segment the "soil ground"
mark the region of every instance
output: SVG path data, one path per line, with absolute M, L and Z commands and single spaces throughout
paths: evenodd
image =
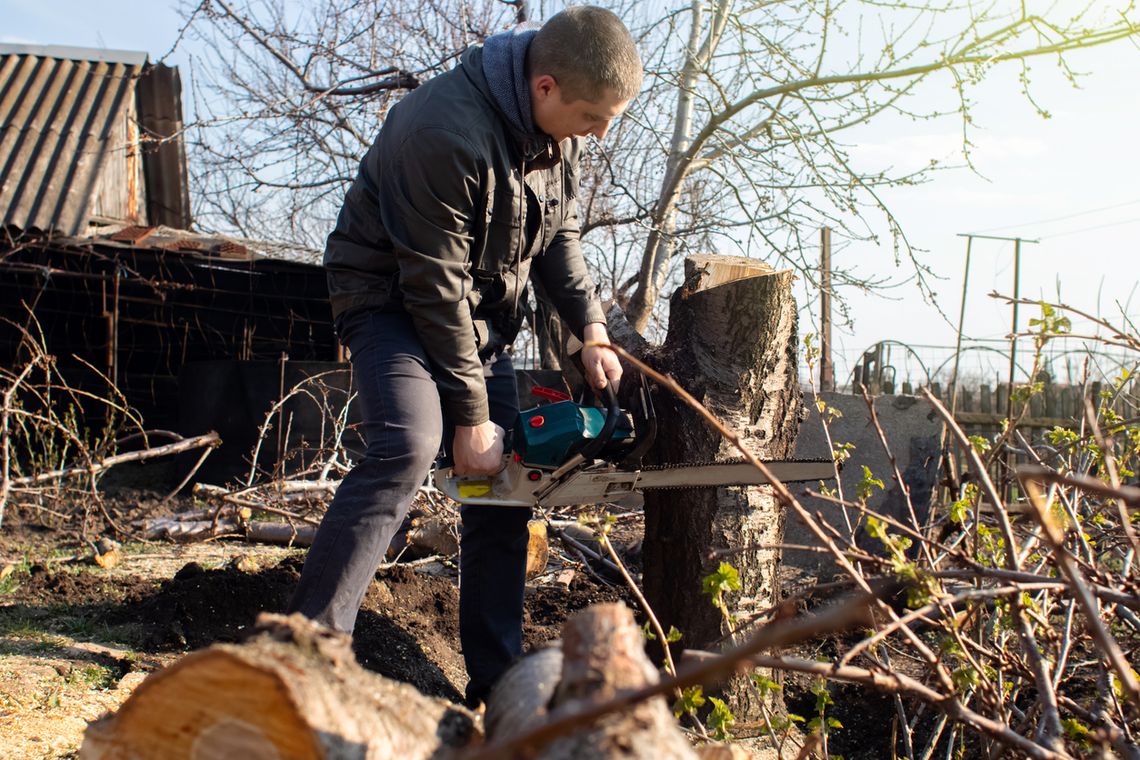
M 5 522 L 0 539 L 0 579 L 0 758 L 75 758 L 87 723 L 118 707 L 147 675 L 191 651 L 214 643 L 240 640 L 259 612 L 284 610 L 303 564 L 304 550 L 222 541 L 188 544 L 124 543 L 121 563 L 109 568 L 98 567 L 72 531 L 47 528 L 29 515 Z M 355 630 L 354 649 L 362 665 L 382 675 L 411 683 L 425 693 L 459 701 L 466 680 L 458 638 L 458 596 L 455 566 L 439 562 L 413 567 L 398 565 L 381 569 L 367 593 Z M 568 586 L 555 580 L 563 565 L 555 558 L 545 574 L 528 584 L 524 636 L 527 649 L 558 636 L 562 622 L 573 612 L 596 602 L 621 600 L 635 607 L 631 594 L 620 585 L 608 586 L 579 567 Z M 887 757 L 892 702 L 853 692 L 839 695 L 830 713 L 846 727 L 834 735 L 830 751 L 850 759 Z M 784 689 L 790 710 L 812 718 L 815 700 L 808 679 L 789 679 Z M 636 543 L 641 525 L 625 519 L 615 540 Z M 144 498 L 136 502 L 144 510 L 154 506 Z
M 69 532 L 9 519 L 0 533 L 0 568 L 8 568 L 0 583 L 0 758 L 75 758 L 87 723 L 118 707 L 149 673 L 166 666 L 188 652 L 216 642 L 239 641 L 260 612 L 283 612 L 303 566 L 304 550 L 222 541 L 177 545 L 166 543 L 124 543 L 121 563 L 104 569 L 89 559 L 91 552 Z M 457 573 L 449 562 L 413 567 L 398 565 L 379 570 L 366 595 L 354 633 L 354 651 L 363 666 L 388 677 L 411 683 L 424 693 L 460 701 L 467 680 L 459 646 Z M 599 601 L 633 601 L 621 586 L 608 586 L 579 570 L 567 586 L 556 583 L 552 572 L 528 584 L 524 636 L 527 649 L 557 637 L 567 615 Z

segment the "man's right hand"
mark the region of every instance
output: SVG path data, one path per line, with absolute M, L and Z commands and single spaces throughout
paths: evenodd
M 456 426 L 452 449 L 453 463 L 453 472 L 457 475 L 491 475 L 499 472 L 503 465 L 505 430 L 489 420 L 480 425 L 474 426 Z

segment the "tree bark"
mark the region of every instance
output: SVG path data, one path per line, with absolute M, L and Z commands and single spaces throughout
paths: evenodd
M 267 758 L 401 758 L 446 758 L 480 739 L 470 713 L 444 700 L 425 697 L 409 685 L 394 682 L 363 670 L 353 657 L 349 636 L 332 632 L 298 615 L 261 615 L 258 635 L 241 645 L 217 645 L 189 655 L 143 682 L 116 714 L 89 726 L 80 755 L 83 760 L 124 760 L 141 757 L 168 758 L 240 757 L 244 760 Z
M 746 446 L 761 459 L 782 459 L 792 454 L 803 406 L 797 375 L 797 323 L 790 271 L 776 272 L 759 262 L 735 257 L 709 256 L 687 259 L 685 284 L 672 296 L 668 336 L 654 363 L 672 376 L 728 426 L 740 433 Z M 738 569 L 742 590 L 727 596 L 729 608 L 740 617 L 772 607 L 779 599 L 778 550 L 748 547 L 779 544 L 783 536 L 784 514 L 770 487 L 751 487 L 646 492 L 643 578 L 647 597 L 665 629 L 676 625 L 686 648 L 715 649 L 727 632 L 722 615 L 701 591 L 703 579 L 725 561 Z M 740 454 L 684 403 L 664 391 L 654 395 L 659 431 L 653 458 L 660 464 L 737 458 Z M 739 724 L 760 719 L 760 698 L 746 677 L 734 679 L 724 689 Z
M 575 713 L 588 705 L 608 701 L 624 691 L 640 688 L 658 681 L 658 673 L 644 652 L 644 639 L 631 611 L 621 603 L 597 604 L 571 617 L 562 628 L 562 649 L 546 648 L 517 663 L 497 684 L 489 699 L 486 720 L 489 741 L 503 742 L 541 723 Z M 694 760 L 698 757 L 681 732 L 663 697 L 641 703 L 628 710 L 607 715 L 586 729 L 555 739 L 536 753 L 539 760 L 568 760 L 582 758 L 622 758 L 626 760 Z

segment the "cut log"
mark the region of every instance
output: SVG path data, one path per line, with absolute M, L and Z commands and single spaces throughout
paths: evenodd
M 562 649 L 549 648 L 523 659 L 504 675 L 489 698 L 485 722 L 490 742 L 505 742 L 545 721 L 552 721 L 598 703 L 609 701 L 623 692 L 658 682 L 658 673 L 644 652 L 644 639 L 630 609 L 619 603 L 594 605 L 572 617 L 563 627 Z M 542 760 L 567 760 L 580 758 L 650 760 L 695 760 L 697 755 L 682 734 L 663 697 L 643 702 L 626 711 L 607 715 L 588 728 L 553 740 L 536 754 Z
M 685 285 L 672 296 L 667 342 L 650 357 L 650 363 L 671 375 L 728 426 L 742 435 L 745 446 L 761 459 L 786 459 L 792 452 L 803 408 L 797 375 L 797 331 L 791 272 L 775 272 L 761 262 L 733 257 L 704 256 L 686 260 Z M 701 591 L 703 578 L 716 570 L 722 556 L 738 569 L 743 590 L 728 597 L 730 608 L 743 618 L 778 602 L 778 551 L 746 547 L 778 544 L 783 536 L 784 514 L 770 487 L 760 487 L 646 492 L 645 501 L 645 538 L 643 548 L 643 576 L 647 598 L 665 628 L 676 625 L 687 648 L 714 649 L 725 634 L 722 617 Z M 676 431 L 672 434 L 658 434 L 652 457 L 658 464 L 707 461 L 740 457 L 740 453 L 679 399 L 660 389 L 654 396 L 659 431 Z M 761 720 L 760 699 L 746 677 L 736 678 L 724 687 L 739 723 Z
M 365 671 L 355 662 L 348 635 L 335 633 L 299 616 L 261 615 L 257 635 L 240 645 L 217 645 L 189 655 L 146 679 L 116 713 L 89 726 L 79 756 L 84 760 L 126 760 L 130 758 L 163 758 L 167 760 L 234 757 L 249 760 L 264 758 L 401 758 L 441 758 L 481 740 L 471 714 L 449 702 L 420 695 L 414 688 Z
M 149 540 L 171 540 L 182 543 L 198 542 L 221 536 L 242 535 L 249 541 L 294 546 L 310 546 L 317 528 L 310 525 L 296 525 L 280 522 L 250 520 L 227 514 L 215 521 L 211 519 L 193 520 L 163 517 L 146 520 L 143 527 L 143 536 Z
M 527 552 L 526 579 L 530 580 L 545 572 L 549 557 L 549 546 L 546 525 L 542 520 L 532 520 L 528 522 L 529 535 Z

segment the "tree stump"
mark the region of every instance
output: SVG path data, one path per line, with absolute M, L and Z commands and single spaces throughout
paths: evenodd
M 498 682 L 489 699 L 486 720 L 489 741 L 503 741 L 548 720 L 575 713 L 588 705 L 607 701 L 624 692 L 657 682 L 659 675 L 644 651 L 644 639 L 631 611 L 621 603 L 596 604 L 570 618 L 562 628 L 562 649 L 546 648 L 520 661 Z M 695 760 L 697 755 L 682 734 L 664 699 L 660 697 L 640 703 L 627 711 L 607 715 L 588 728 L 554 740 L 535 755 L 541 760 L 579 760 L 585 758 L 621 758 L 625 760 Z
M 239 757 L 245 760 L 276 758 L 357 758 L 366 760 L 451 757 L 459 749 L 481 740 L 470 713 L 448 702 L 423 696 L 414 688 L 365 671 L 355 662 L 348 635 L 333 632 L 300 616 L 261 615 L 256 636 L 240 645 L 216 645 L 189 655 L 146 679 L 116 713 L 88 727 L 80 756 L 83 760 L 124 760 L 136 758 L 177 759 Z
M 775 272 L 760 262 L 735 257 L 711 256 L 686 259 L 686 282 L 672 297 L 667 340 L 649 361 L 669 374 L 729 427 L 742 435 L 745 446 L 760 459 L 781 459 L 791 456 L 803 409 L 797 374 L 797 319 L 790 271 Z M 683 634 L 682 645 L 693 650 L 715 648 L 725 634 L 723 618 L 701 591 L 703 578 L 715 571 L 723 559 L 738 569 L 742 590 L 728 597 L 729 608 L 743 617 L 779 602 L 778 550 L 750 548 L 782 542 L 785 515 L 770 486 L 647 492 L 643 574 L 646 596 L 667 631 L 672 624 Z M 740 453 L 679 399 L 659 388 L 654 397 L 659 431 L 652 457 L 659 464 L 739 458 Z M 746 677 L 727 683 L 724 691 L 740 724 L 760 719 L 760 698 Z

